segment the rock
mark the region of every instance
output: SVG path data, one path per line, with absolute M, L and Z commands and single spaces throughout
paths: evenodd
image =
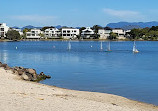
M 27 72 L 31 74 L 35 74 L 37 72 L 33 69 L 26 69 L 26 73 Z
M 18 71 L 17 69 L 18 75 L 21 75 L 25 72 L 21 69 L 19 69 Z
M 9 65 L 6 64 L 1 64 L 1 67 L 5 68 Z
M 24 73 L 21 75 L 22 79 L 29 81 L 30 80 L 28 76 Z
M 47 74 L 47 79 L 50 79 L 52 77 L 48 75 Z
M 6 67 L 3 69 L 7 70 L 10 70 L 11 69 L 7 64 Z
M 47 75 L 45 75 L 42 71 L 38 76 L 38 80 L 43 80 L 51 78 L 51 76 Z
M 10 71 L 14 74 L 18 75 L 19 76 L 24 80 L 31 81 L 38 81 L 36 82 L 47 79 L 48 77 L 48 79 L 52 77 L 48 75 L 45 75 L 42 71 L 39 75 L 37 74 L 35 69 L 26 68 L 22 67 L 17 67 L 17 66 L 12 68 L 10 67 L 6 64 L 4 64 L 0 62 L 0 67 L 2 67 L 6 70 Z
M 37 74 L 35 69 L 26 69 L 26 71 L 27 73 L 32 74 L 33 78 L 36 79 L 37 79 Z

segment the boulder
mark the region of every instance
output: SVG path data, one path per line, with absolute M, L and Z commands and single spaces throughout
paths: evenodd
M 26 72 L 31 74 L 35 74 L 36 72 L 36 70 L 34 69 L 26 69 Z
M 3 69 L 7 70 L 10 70 L 11 69 L 7 64 L 6 67 Z
M 23 79 L 29 81 L 30 80 L 28 76 L 24 73 L 21 75 L 22 80 Z
M 19 69 L 18 71 L 17 69 L 18 75 L 21 75 L 25 72 L 21 69 Z
M 9 65 L 6 64 L 1 64 L 1 67 L 5 68 Z
M 45 75 L 42 71 L 39 75 L 37 74 L 35 69 L 26 68 L 22 67 L 17 67 L 17 66 L 12 68 L 10 67 L 6 64 L 4 64 L 0 62 L 0 67 L 2 67 L 6 70 L 10 71 L 14 74 L 18 75 L 19 76 L 24 80 L 31 81 L 38 81 L 36 82 L 43 80 L 48 79 L 46 78 L 51 78 L 51 76 L 47 75 Z

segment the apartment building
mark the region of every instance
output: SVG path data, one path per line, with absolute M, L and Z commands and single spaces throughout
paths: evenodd
M 0 38 L 5 38 L 6 36 L 7 31 L 8 33 L 9 27 L 5 24 L 7 23 L 0 23 Z
M 31 29 L 31 31 L 30 32 L 26 32 L 26 38 L 29 39 L 40 39 L 41 37 L 42 31 L 39 29 Z
M 84 38 L 87 38 L 85 39 L 89 38 L 94 35 L 94 30 L 93 30 L 89 27 L 85 28 L 87 29 L 82 30 L 81 36 Z
M 109 38 L 110 34 L 112 31 L 112 29 L 108 27 L 104 27 L 106 28 L 100 29 L 98 31 L 99 36 L 100 34 L 100 38 L 98 39 L 105 39 Z
M 61 31 L 62 37 L 65 39 L 76 39 L 79 34 L 79 29 L 73 28 L 62 28 Z
M 119 28 L 114 28 L 113 30 L 112 28 L 112 32 L 117 34 L 118 35 L 118 39 L 126 39 L 125 36 L 126 33 L 123 29 Z
M 60 30 L 56 28 L 49 28 L 44 31 L 44 36 L 48 38 L 60 38 L 61 34 Z

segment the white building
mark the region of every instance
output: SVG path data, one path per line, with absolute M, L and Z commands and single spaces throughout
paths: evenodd
M 112 29 L 112 32 L 117 34 L 118 35 L 118 39 L 126 39 L 125 36 L 126 33 L 123 29 L 119 28 L 114 28 L 116 29 Z
M 30 32 L 26 32 L 26 38 L 29 39 L 40 39 L 41 37 L 41 33 L 43 32 L 39 29 L 31 29 L 31 31 Z
M 100 38 L 98 39 L 107 39 L 110 35 L 110 34 L 112 31 L 112 29 L 108 27 L 103 28 L 105 29 L 99 29 L 98 32 L 99 36 L 100 34 Z
M 65 39 L 73 39 L 77 38 L 77 37 L 79 34 L 79 29 L 73 28 L 63 28 L 61 29 L 62 37 Z
M 61 34 L 60 30 L 56 28 L 49 28 L 44 31 L 44 36 L 48 38 L 59 38 Z
M 89 38 L 94 35 L 94 30 L 93 30 L 89 27 L 85 28 L 87 29 L 82 30 L 81 36 L 84 38 Z
M 0 38 L 5 38 L 6 36 L 7 31 L 8 33 L 9 27 L 5 24 L 7 23 L 0 23 Z

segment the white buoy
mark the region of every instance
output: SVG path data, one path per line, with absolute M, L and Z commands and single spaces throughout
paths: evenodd
M 19 47 L 16 47 L 16 51 L 18 48 Z
M 91 44 L 91 49 L 93 47 Z

